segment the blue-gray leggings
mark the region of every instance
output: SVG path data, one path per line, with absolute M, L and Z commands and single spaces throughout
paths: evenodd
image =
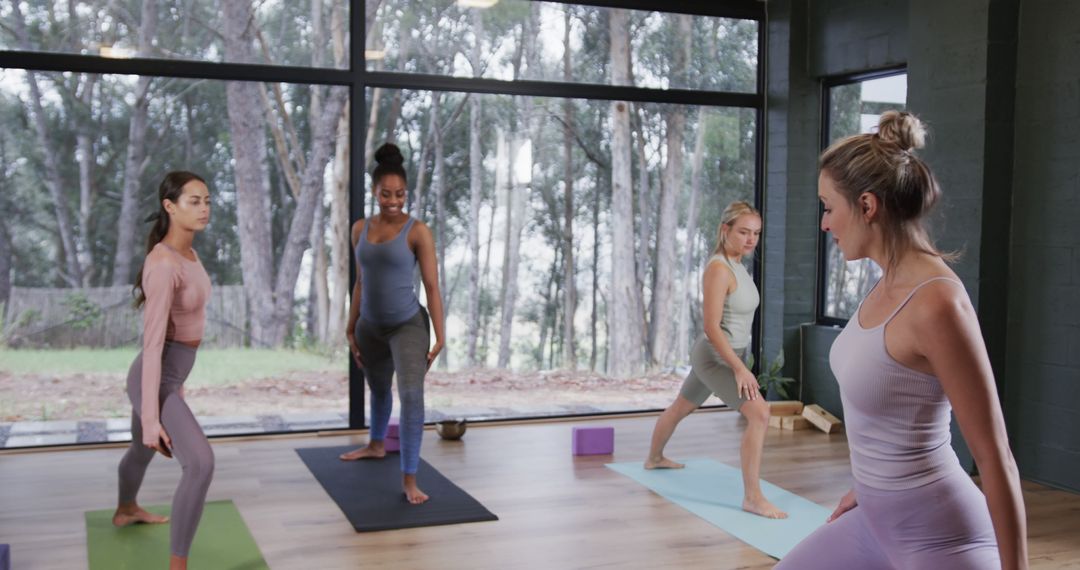
M 187 557 L 201 516 L 214 469 L 214 454 L 204 433 L 190 409 L 180 396 L 179 391 L 195 362 L 196 349 L 181 343 L 166 341 L 162 353 L 161 384 L 159 389 L 160 421 L 172 443 L 172 453 L 181 465 L 182 475 L 173 498 L 170 520 L 171 552 L 176 556 Z M 127 379 L 127 391 L 133 408 L 131 424 L 132 441 L 119 466 L 119 503 L 134 503 L 147 468 L 156 451 L 143 445 L 141 423 L 141 392 L 142 352 L 132 364 Z
M 999 554 L 985 497 L 966 473 L 957 467 L 943 478 L 923 486 L 903 491 L 886 491 L 874 489 L 856 482 L 855 487 L 858 505 L 835 520 L 820 527 L 800 543 L 776 566 L 774 570 L 832 570 L 840 568 L 856 568 L 862 570 L 918 570 L 929 569 L 976 570 L 1001 568 Z
M 422 308 L 406 322 L 391 326 L 383 326 L 360 319 L 356 326 L 355 337 L 364 365 L 364 371 L 371 393 L 371 422 L 370 441 L 381 441 L 385 439 L 393 404 L 392 380 L 396 371 L 399 397 L 401 401 L 400 422 L 400 453 L 401 469 L 404 474 L 415 474 L 418 468 L 424 421 L 424 381 L 427 369 L 427 356 L 430 346 L 429 320 L 426 310 Z

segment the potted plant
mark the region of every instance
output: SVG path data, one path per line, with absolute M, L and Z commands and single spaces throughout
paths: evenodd
M 785 361 L 782 347 L 777 355 L 769 365 L 765 367 L 756 375 L 760 386 L 765 393 L 767 400 L 786 400 L 790 398 L 786 386 L 795 382 L 793 378 L 782 376 L 782 370 Z M 747 364 L 748 368 L 752 369 L 755 361 L 753 354 L 750 353 L 747 360 Z

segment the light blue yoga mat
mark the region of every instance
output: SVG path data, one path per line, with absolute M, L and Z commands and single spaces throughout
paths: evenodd
M 645 470 L 640 462 L 612 463 L 608 467 L 640 483 L 660 495 L 774 558 L 782 558 L 797 544 L 824 523 L 832 511 L 763 480 L 761 484 L 764 493 L 771 502 L 789 514 L 789 518 L 774 520 L 750 514 L 742 510 L 743 485 L 740 470 L 710 459 L 693 459 L 685 461 L 685 469 Z

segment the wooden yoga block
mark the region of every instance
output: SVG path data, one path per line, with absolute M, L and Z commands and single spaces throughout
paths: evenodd
M 770 401 L 768 402 L 772 416 L 779 416 L 796 415 L 801 414 L 804 406 L 802 402 L 790 400 L 783 401 Z
M 770 416 L 769 423 L 770 427 L 789 430 L 800 430 L 809 428 L 810 424 L 806 419 L 799 415 L 790 414 L 792 415 Z
M 833 433 L 842 429 L 842 423 L 839 419 L 822 408 L 820 405 L 813 404 L 803 407 L 802 416 L 817 428 L 825 433 Z
M 791 430 L 799 430 L 808 429 L 811 425 L 809 421 L 801 416 L 792 415 L 790 416 L 782 416 L 782 429 Z
M 572 432 L 572 445 L 573 455 L 601 455 L 612 454 L 614 450 L 614 427 L 573 427 Z

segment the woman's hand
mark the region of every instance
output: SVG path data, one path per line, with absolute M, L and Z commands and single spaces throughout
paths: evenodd
M 749 369 L 743 367 L 735 373 L 735 379 L 738 386 L 738 395 L 746 400 L 756 400 L 761 396 L 760 391 L 760 386 L 757 379 Z
M 363 369 L 364 365 L 359 347 L 356 342 L 354 333 L 350 331 L 346 333 L 350 352 L 359 368 Z
M 444 342 L 438 339 L 427 355 L 427 369 L 429 370 L 434 361 L 438 356 L 444 346 Z
M 835 520 L 845 513 L 856 507 L 857 505 L 856 495 L 854 489 L 852 489 L 846 494 L 841 499 L 838 506 L 827 520 L 827 524 Z
M 156 451 L 169 458 L 172 458 L 171 447 L 171 439 L 159 421 L 144 421 L 142 426 L 143 436 L 143 445 Z

